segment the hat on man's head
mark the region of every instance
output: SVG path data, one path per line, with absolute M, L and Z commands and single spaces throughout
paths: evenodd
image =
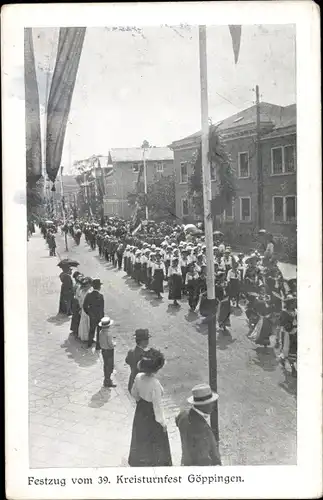
M 100 278 L 93 278 L 92 281 L 92 285 L 93 287 L 101 285 L 103 285 L 103 282 L 101 282 Z
M 103 317 L 99 323 L 99 326 L 103 328 L 103 327 L 107 327 L 111 326 L 114 322 L 110 317 L 106 316 L 107 317 Z
M 148 340 L 151 336 L 148 329 L 136 329 L 134 334 L 136 341 Z
M 208 384 L 201 384 L 194 386 L 192 389 L 192 396 L 191 396 L 186 400 L 190 403 L 194 405 L 205 405 L 216 401 L 219 397 L 217 393 L 213 392 Z

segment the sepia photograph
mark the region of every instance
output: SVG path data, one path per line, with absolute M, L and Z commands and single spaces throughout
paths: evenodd
M 25 487 L 37 488 L 37 498 L 52 498 L 44 488 L 51 485 L 63 493 L 69 469 L 80 469 L 72 482 L 80 488 L 93 483 L 86 469 L 104 469 L 96 484 L 109 484 L 116 467 L 116 484 L 133 483 L 184 483 L 187 488 L 204 484 L 203 466 L 207 484 L 244 483 L 244 476 L 229 471 L 241 466 L 298 466 L 305 457 L 300 455 L 299 402 L 304 406 L 300 349 L 298 294 L 308 289 L 300 270 L 298 203 L 304 209 L 305 184 L 299 181 L 300 162 L 304 171 L 304 152 L 299 153 L 299 96 L 298 43 L 296 22 L 263 22 L 215 22 L 157 22 L 68 23 L 61 16 L 59 24 L 26 23 L 20 28 L 22 65 L 11 66 L 10 93 L 24 114 L 22 154 L 26 188 L 15 194 L 15 203 L 24 209 L 23 256 L 26 275 L 26 326 L 23 332 L 28 344 L 25 398 L 28 409 Z M 312 241 L 313 258 L 318 256 L 316 241 Z M 311 260 L 311 244 L 308 240 L 306 259 Z M 87 498 L 81 488 L 74 498 Z M 15 275 L 16 290 L 19 294 L 19 280 Z M 313 172 L 314 186 L 320 185 Z
M 74 467 L 204 465 L 296 465 L 297 361 L 297 199 L 295 25 L 233 26 L 205 26 L 25 29 L 25 86 L 26 124 L 29 353 L 29 437 L 30 467 Z M 199 129 L 201 99 L 206 127 Z

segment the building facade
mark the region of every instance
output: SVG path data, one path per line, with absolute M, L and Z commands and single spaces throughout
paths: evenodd
M 117 148 L 111 149 L 108 156 L 96 156 L 78 163 L 75 167 L 75 173 L 78 177 L 81 188 L 84 190 L 84 197 L 89 205 L 93 207 L 93 198 L 100 196 L 100 182 L 103 183 L 103 199 L 104 215 L 109 216 L 116 215 L 126 219 L 131 217 L 133 210 L 128 201 L 128 194 L 136 191 L 138 181 L 143 184 L 144 180 L 144 159 L 146 164 L 146 169 L 147 185 L 154 183 L 163 176 L 170 176 L 174 174 L 174 157 L 173 152 L 170 148 L 164 147 L 150 147 L 145 150 L 141 148 Z
M 259 149 L 262 183 L 259 183 L 256 149 L 257 141 L 257 111 L 255 105 L 224 120 L 216 125 L 226 150 L 230 157 L 235 179 L 235 195 L 232 203 L 217 220 L 217 225 L 228 231 L 253 234 L 259 228 L 259 214 L 262 227 L 276 235 L 290 237 L 296 235 L 296 215 L 297 205 L 296 178 L 296 104 L 284 107 L 266 103 L 260 103 L 260 134 Z M 193 156 L 199 146 L 201 134 L 199 132 L 181 140 L 173 142 L 170 146 L 174 152 L 174 163 L 176 183 L 176 215 L 185 222 L 192 222 L 201 216 L 195 214 L 189 191 L 189 179 L 193 171 Z M 215 172 L 211 171 L 212 197 L 216 200 L 218 186 Z M 262 185 L 262 203 L 259 204 L 258 195 Z

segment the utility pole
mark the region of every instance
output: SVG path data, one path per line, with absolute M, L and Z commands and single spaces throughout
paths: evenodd
M 143 146 L 143 160 L 144 178 L 144 188 L 145 196 L 146 200 L 145 213 L 146 220 L 148 220 L 148 215 L 149 215 L 148 211 L 147 198 L 147 176 L 146 159 L 145 155 L 146 149 L 145 143 L 144 141 L 142 148 Z
M 206 246 L 207 290 L 208 308 L 210 313 L 208 317 L 208 346 L 209 378 L 210 386 L 213 391 L 217 392 L 217 360 L 216 337 L 216 319 L 215 315 L 216 307 L 214 281 L 213 235 L 213 224 L 211 206 L 212 201 L 211 178 L 209 158 L 209 128 L 208 105 L 207 66 L 207 47 L 206 26 L 199 26 L 199 49 L 200 71 L 201 99 L 202 149 L 202 168 L 203 190 L 204 213 L 205 241 Z M 214 410 L 211 415 L 211 428 L 218 443 L 219 440 L 218 411 L 218 405 L 216 401 Z
M 256 157 L 257 179 L 257 191 L 258 225 L 258 229 L 261 229 L 263 226 L 263 182 L 262 159 L 261 155 L 260 132 L 260 108 L 259 87 L 257 84 L 255 89 L 256 93 Z
M 61 199 L 63 218 L 63 222 L 65 228 L 66 223 L 65 206 L 64 194 L 63 187 L 63 166 L 61 166 L 60 173 L 60 179 L 61 195 Z M 64 229 L 65 241 L 66 252 L 68 250 L 67 233 Z

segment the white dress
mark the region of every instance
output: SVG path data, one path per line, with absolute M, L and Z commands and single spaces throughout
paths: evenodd
M 81 310 L 81 316 L 78 333 L 79 337 L 81 341 L 88 341 L 89 335 L 90 323 L 90 319 L 83 309 L 84 300 L 87 294 L 92 291 L 92 288 L 90 288 L 86 290 L 80 290 L 79 297 L 79 303 Z

